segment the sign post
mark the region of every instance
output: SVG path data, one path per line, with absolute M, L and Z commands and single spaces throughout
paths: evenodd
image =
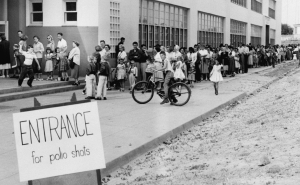
M 21 113 L 17 113 L 13 115 L 14 119 L 14 129 L 19 167 L 20 181 L 28 181 L 29 185 L 35 184 L 35 181 L 40 181 L 50 177 L 55 177 L 77 173 L 96 170 L 94 181 L 99 185 L 101 184 L 101 176 L 100 169 L 105 168 L 105 163 L 101 131 L 97 103 L 89 100 L 76 101 L 76 97 L 73 93 L 72 101 L 53 105 L 41 106 L 35 97 L 34 101 L 35 107 L 23 109 L 20 110 Z M 91 175 L 87 175 L 90 181 Z M 72 184 L 77 185 L 73 181 Z M 95 182 L 90 184 L 96 184 Z

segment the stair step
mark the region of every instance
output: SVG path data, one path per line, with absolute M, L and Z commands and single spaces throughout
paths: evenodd
M 65 86 L 67 85 L 56 87 L 50 87 L 50 88 L 47 86 L 43 88 L 38 88 L 36 89 L 30 88 L 30 90 L 15 92 L 3 94 L 0 94 L 0 102 L 4 102 L 9 101 L 26 98 L 39 96 L 49 94 L 53 94 L 63 92 L 72 91 L 80 89 L 82 89 L 85 87 L 85 83 L 83 84 L 78 85 L 80 86 L 70 86 L 72 85 Z M 70 83 L 69 81 L 68 83 Z M 21 87 L 20 89 L 22 89 Z
M 20 92 L 36 90 L 41 89 L 57 87 L 68 86 L 72 84 L 73 82 L 70 81 L 66 82 L 54 82 L 52 83 L 50 82 L 46 84 L 38 85 L 34 85 L 34 83 L 33 82 L 33 87 L 31 88 L 27 86 L 27 81 L 24 81 L 22 87 L 9 88 L 5 89 L 1 89 L 0 91 L 0 95 L 5 94 Z M 81 83 L 85 83 L 84 81 L 80 81 Z M 17 81 L 13 83 L 16 83 L 16 87 L 17 85 Z

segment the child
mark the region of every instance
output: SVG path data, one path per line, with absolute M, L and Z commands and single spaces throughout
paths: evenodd
M 131 61 L 130 64 L 130 68 L 128 70 L 129 77 L 130 89 L 130 94 L 132 91 L 132 89 L 135 84 L 136 79 L 138 75 L 138 72 L 136 66 L 135 68 L 135 64 L 134 61 Z
M 96 73 L 96 66 L 97 58 L 93 56 L 89 56 L 88 59 L 88 65 L 86 69 L 86 79 L 85 77 L 86 85 L 86 91 L 87 97 L 84 99 L 95 99 L 95 95 Z
M 193 84 L 195 80 L 195 63 L 194 63 L 191 61 L 190 61 L 187 66 L 188 74 L 188 80 L 191 88 L 195 87 L 194 86 Z
M 46 60 L 45 68 L 45 72 L 48 73 L 48 77 L 47 80 L 53 80 L 53 63 L 52 58 L 53 54 L 52 53 L 51 48 L 47 47 L 49 48 L 46 48 L 45 60 Z
M 118 82 L 119 80 L 120 88 L 120 93 L 121 91 L 124 92 L 125 90 L 125 86 L 124 88 L 125 84 L 126 72 L 126 67 L 123 60 L 120 60 L 118 65 L 117 66 L 117 73 L 116 71 L 117 77 Z
M 69 68 L 69 66 L 67 60 L 67 55 L 66 53 L 62 53 L 60 52 L 60 48 L 56 48 L 55 50 L 56 54 L 56 59 L 57 61 L 56 65 L 58 66 L 58 70 L 61 74 L 61 79 L 59 76 L 58 81 L 68 81 L 69 79 L 67 72 L 67 71 Z
M 157 68 L 156 67 L 152 60 L 147 60 L 147 66 L 145 70 L 146 74 L 146 81 L 148 81 L 151 77 L 153 74 L 153 70 Z
M 258 68 L 258 57 L 256 52 L 254 52 L 253 57 L 253 63 L 255 68 Z
M 221 67 L 222 69 L 223 65 L 219 65 L 219 64 L 218 60 L 215 60 L 215 66 L 214 64 L 213 69 L 210 74 L 210 82 L 211 80 L 214 84 L 215 94 L 218 95 L 218 92 L 219 82 L 224 80 L 223 79 L 221 72 Z
M 182 81 L 185 77 L 185 76 L 182 70 L 182 66 L 183 66 L 182 62 L 183 58 L 180 56 L 178 56 L 177 59 L 177 61 L 174 65 L 175 72 L 174 73 L 174 79 L 177 81 Z
M 237 51 L 234 57 L 235 63 L 235 70 L 237 74 L 240 73 L 240 64 L 239 60 L 240 60 L 238 52 Z

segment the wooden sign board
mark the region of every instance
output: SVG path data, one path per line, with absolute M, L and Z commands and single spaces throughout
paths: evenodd
M 51 107 L 44 109 L 40 109 L 13 114 L 14 124 L 14 129 L 19 168 L 20 181 L 28 181 L 38 179 L 75 173 L 101 169 L 105 168 L 105 163 L 100 123 L 98 111 L 98 107 L 96 102 L 85 103 L 55 107 Z

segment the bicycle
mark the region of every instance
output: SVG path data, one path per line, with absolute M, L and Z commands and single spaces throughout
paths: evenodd
M 154 74 L 148 78 L 147 81 L 143 81 L 136 83 L 132 89 L 132 96 L 134 100 L 135 101 L 140 104 L 145 104 L 151 101 L 154 95 L 154 91 L 156 88 L 156 82 L 157 82 Z M 172 78 L 169 84 L 168 94 L 169 100 L 171 103 L 171 105 L 180 106 L 182 106 L 186 104 L 190 100 L 191 94 L 191 90 L 186 84 L 181 82 L 177 82 L 173 79 Z M 165 94 L 163 90 L 159 90 L 158 89 L 157 94 L 162 100 L 164 98 Z

